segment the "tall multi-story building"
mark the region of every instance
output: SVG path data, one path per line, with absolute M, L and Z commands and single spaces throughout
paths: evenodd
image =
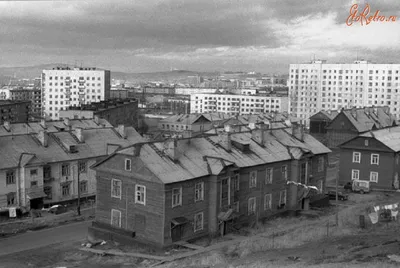
M 284 112 L 288 111 L 288 96 L 272 95 L 245 95 L 223 94 L 192 94 L 190 98 L 190 105 L 191 113 L 204 113 L 219 112 L 231 115 L 248 114 L 257 114 L 269 112 Z
M 18 101 L 4 100 L 0 100 L 0 124 L 2 124 L 7 123 L 5 124 L 14 123 L 24 123 L 28 122 L 30 110 L 30 101 Z
M 308 119 L 314 114 L 322 110 L 338 110 L 342 108 L 350 108 L 354 107 L 359 108 L 367 106 L 389 106 L 390 112 L 396 116 L 400 116 L 400 97 L 399 90 L 400 64 L 377 64 L 366 61 L 357 61 L 347 64 L 329 64 L 324 60 L 315 60 L 310 63 L 302 64 L 291 64 L 289 72 L 289 92 L 290 112 L 295 116 L 300 117 L 308 126 Z
M 10 91 L 10 99 L 15 100 L 31 101 L 32 103 L 30 107 L 30 117 L 40 117 L 41 115 L 42 105 L 42 101 L 41 92 L 40 88 L 36 88 L 30 89 L 21 88 L 19 89 L 14 89 Z
M 43 116 L 55 120 L 59 119 L 59 111 L 65 109 L 70 106 L 79 106 L 82 104 L 88 104 L 103 101 L 109 99 L 111 86 L 110 79 L 110 71 L 106 70 L 101 70 L 94 68 L 81 68 L 57 67 L 50 70 L 43 70 L 41 80 L 42 78 L 42 90 L 43 112 Z

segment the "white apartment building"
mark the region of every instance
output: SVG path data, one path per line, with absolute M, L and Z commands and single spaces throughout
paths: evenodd
M 249 114 L 257 114 L 269 112 L 288 112 L 288 96 L 282 96 L 271 95 L 267 96 L 247 95 L 223 94 L 192 94 L 190 97 L 190 107 L 191 113 L 209 113 L 216 112 L 225 113 L 230 115 Z
M 99 70 L 95 68 L 81 68 L 57 67 L 50 70 L 43 70 L 41 78 L 43 109 L 43 116 L 55 120 L 59 120 L 59 111 L 65 109 L 70 106 L 79 106 L 82 104 L 89 104 L 94 102 L 98 102 L 109 99 L 111 86 L 110 71 L 106 70 Z
M 398 117 L 400 113 L 400 96 L 399 92 L 400 88 L 400 64 L 376 64 L 365 61 L 358 61 L 348 64 L 329 64 L 324 60 L 315 60 L 307 64 L 291 64 L 289 72 L 289 92 L 290 112 L 292 115 L 302 119 L 307 125 L 310 117 L 321 110 L 329 110 L 354 107 L 381 106 L 385 105 L 390 107 L 390 112 Z

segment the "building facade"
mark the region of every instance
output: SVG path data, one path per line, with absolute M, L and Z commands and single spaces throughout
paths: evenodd
M 400 83 L 399 79 L 400 75 L 400 64 L 376 64 L 365 61 L 357 61 L 347 64 L 329 64 L 323 60 L 315 60 L 310 63 L 302 64 L 290 64 L 289 73 L 290 112 L 303 120 L 308 124 L 308 119 L 314 114 L 322 110 L 338 110 L 342 108 L 362 107 L 371 106 L 388 106 L 391 112 L 396 116 L 400 116 L 400 108 L 397 107 L 400 103 Z
M 29 132 L 29 128 L 25 127 L 25 133 L 17 134 L 20 130 L 22 124 L 11 124 L 5 127 L 9 128 L 8 136 L 5 132 L 0 135 L 0 184 L 0 211 L 12 207 L 22 207 L 28 210 L 32 208 L 36 209 L 54 204 L 69 203 L 78 199 L 78 189 L 80 189 L 80 198 L 94 197 L 96 193 L 96 174 L 89 167 L 110 154 L 120 147 L 127 146 L 133 142 L 142 141 L 140 135 L 131 127 L 118 126 L 116 129 L 103 120 L 98 124 L 89 120 L 66 120 L 61 122 L 43 122 L 35 132 Z
M 308 200 L 303 187 L 297 187 L 296 184 L 311 185 L 316 193 L 323 193 L 325 185 L 327 154 L 331 151 L 297 127 L 285 129 L 270 130 L 260 129 L 251 132 L 233 133 L 228 126 L 223 133 L 203 137 L 155 142 L 139 143 L 118 151 L 93 167 L 97 173 L 97 202 L 95 227 L 89 230 L 98 234 L 102 232 L 124 232 L 138 241 L 159 246 L 168 246 L 178 241 L 194 239 L 206 235 L 224 234 L 243 225 L 250 224 L 288 210 L 307 209 Z M 290 181 L 297 183 L 288 185 Z
M 356 179 L 370 181 L 370 188 L 378 190 L 399 190 L 400 156 L 400 126 L 366 132 L 348 141 L 340 146 L 340 160 L 339 183 L 344 184 Z
M 19 123 L 28 122 L 30 113 L 31 101 L 20 101 L 4 100 L 0 100 L 0 124 L 9 123 Z
M 138 103 L 137 99 L 127 99 L 123 100 L 119 99 L 117 100 L 111 100 L 103 101 L 96 103 L 82 105 L 79 107 L 70 107 L 65 110 L 60 111 L 59 114 L 60 119 L 66 118 L 73 119 L 93 119 L 97 116 L 106 120 L 115 127 L 119 125 L 132 126 L 137 129 L 138 123 Z
M 70 106 L 79 106 L 83 104 L 89 104 L 102 101 L 109 99 L 110 95 L 111 82 L 110 81 L 110 71 L 93 68 L 79 68 L 57 67 L 50 70 L 43 70 L 41 78 L 42 80 L 42 91 L 43 115 L 47 118 L 55 120 L 59 119 L 59 111 L 64 110 Z
M 24 89 L 20 88 L 22 89 L 13 89 L 10 93 L 10 99 L 14 100 L 18 100 L 31 101 L 30 112 L 30 117 L 37 118 L 41 117 L 42 105 L 42 94 L 40 89 Z
M 190 107 L 191 113 L 206 113 L 219 112 L 231 115 L 248 114 L 257 114 L 269 112 L 288 112 L 288 97 L 286 96 L 271 95 L 267 96 L 251 95 L 241 95 L 219 94 L 192 94 L 190 97 Z

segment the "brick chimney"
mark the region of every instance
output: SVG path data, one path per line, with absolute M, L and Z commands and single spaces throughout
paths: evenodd
M 292 135 L 296 137 L 298 140 L 303 141 L 304 141 L 304 128 L 302 124 L 297 123 L 293 123 L 292 126 Z
M 7 131 L 11 131 L 11 126 L 9 121 L 4 121 L 3 125 L 4 127 Z
M 171 158 L 172 158 L 174 162 L 178 162 L 179 159 L 181 155 L 181 151 L 179 149 L 179 143 L 178 139 L 175 138 L 169 143 L 168 148 L 169 154 Z
M 255 123 L 249 123 L 248 127 L 252 130 L 256 128 L 256 127 Z
M 141 148 L 143 144 L 139 143 L 137 144 L 135 144 L 134 147 L 135 151 L 134 149 L 134 156 L 139 157 L 137 156 L 141 156 L 140 155 Z
M 266 142 L 265 135 L 266 129 L 264 128 L 259 128 L 261 129 L 253 130 L 251 131 L 252 137 L 252 139 L 259 143 L 260 144 L 264 147 L 265 145 L 265 140 Z
M 220 145 L 222 145 L 227 151 L 231 151 L 232 147 L 231 134 L 231 128 L 228 124 L 226 127 L 225 125 L 225 130 L 217 136 L 219 136 L 219 141 Z
M 122 136 L 121 137 L 125 139 L 126 137 L 126 133 L 125 126 L 123 125 L 118 125 L 117 129 L 118 133 Z
M 37 137 L 41 143 L 43 147 L 47 147 L 48 145 L 48 135 L 46 131 L 42 130 L 40 130 L 37 136 Z
M 75 131 L 75 136 L 78 138 L 79 142 L 84 142 L 84 137 L 82 132 L 82 128 L 78 127 L 80 128 L 75 128 L 74 133 Z

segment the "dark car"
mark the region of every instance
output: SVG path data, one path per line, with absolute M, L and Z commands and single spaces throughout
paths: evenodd
M 348 200 L 348 195 L 341 192 L 338 192 L 338 200 Z M 336 200 L 336 191 L 328 191 L 327 195 L 328 195 L 330 200 Z
M 67 207 L 63 205 L 55 205 L 50 208 L 49 208 L 48 212 L 50 213 L 57 214 L 55 215 L 61 214 L 67 212 Z

